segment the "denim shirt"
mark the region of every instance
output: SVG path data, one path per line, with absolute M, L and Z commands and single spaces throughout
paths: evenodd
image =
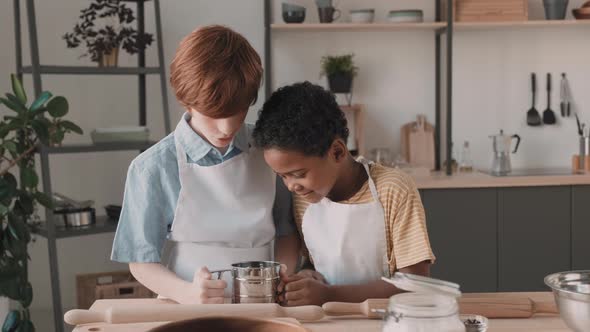
M 122 209 L 112 249 L 111 260 L 125 263 L 134 262 L 152 263 L 161 261 L 161 254 L 171 224 L 172 224 L 181 187 L 175 145 L 177 139 L 188 156 L 189 162 L 204 166 L 210 166 L 220 164 L 238 155 L 248 149 L 249 140 L 248 133 L 248 125 L 244 124 L 233 139 L 227 151 L 224 155 L 195 132 L 189 125 L 190 115 L 185 113 L 175 131 L 141 154 L 133 160 L 128 170 Z M 292 215 L 292 198 L 281 179 L 277 179 L 277 190 L 273 210 L 273 215 L 277 236 L 291 235 L 296 230 Z

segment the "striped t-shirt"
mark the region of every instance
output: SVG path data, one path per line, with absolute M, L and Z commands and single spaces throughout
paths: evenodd
M 387 250 L 390 272 L 393 273 L 397 270 L 428 260 L 434 262 L 435 258 L 430 245 L 425 220 L 425 212 L 417 189 L 411 177 L 399 170 L 383 166 L 379 164 L 371 164 L 370 169 L 371 177 L 375 183 L 379 198 L 384 210 L 385 217 L 384 226 L 387 242 Z M 310 258 L 303 236 L 302 231 L 302 220 L 309 203 L 299 196 L 293 193 L 294 217 L 300 234 L 303 239 L 303 255 Z M 345 204 L 356 204 L 367 203 L 373 200 L 367 181 L 357 193 L 347 200 L 339 202 Z

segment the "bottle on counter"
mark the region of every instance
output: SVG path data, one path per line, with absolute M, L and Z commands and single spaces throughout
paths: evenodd
M 466 332 L 465 324 L 459 319 L 459 309 L 457 298 L 461 296 L 459 285 L 452 283 L 425 277 L 402 273 L 396 273 L 389 281 L 397 287 L 411 292 L 398 294 L 391 297 L 382 332 Z
M 473 172 L 473 162 L 471 157 L 471 153 L 469 143 L 468 141 L 465 141 L 462 148 L 461 155 L 458 167 L 459 172 L 467 173 L 469 172 Z

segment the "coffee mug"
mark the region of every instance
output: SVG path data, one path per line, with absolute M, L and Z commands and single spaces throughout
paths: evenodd
M 323 8 L 318 8 L 318 12 L 319 18 L 320 23 L 331 23 L 339 18 L 341 14 L 340 10 L 339 10 L 334 7 L 325 7 Z

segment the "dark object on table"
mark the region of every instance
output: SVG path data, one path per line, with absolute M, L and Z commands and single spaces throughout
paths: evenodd
M 105 208 L 106 213 L 110 220 L 114 221 L 118 221 L 119 220 L 122 207 L 123 206 L 115 205 L 106 205 Z

